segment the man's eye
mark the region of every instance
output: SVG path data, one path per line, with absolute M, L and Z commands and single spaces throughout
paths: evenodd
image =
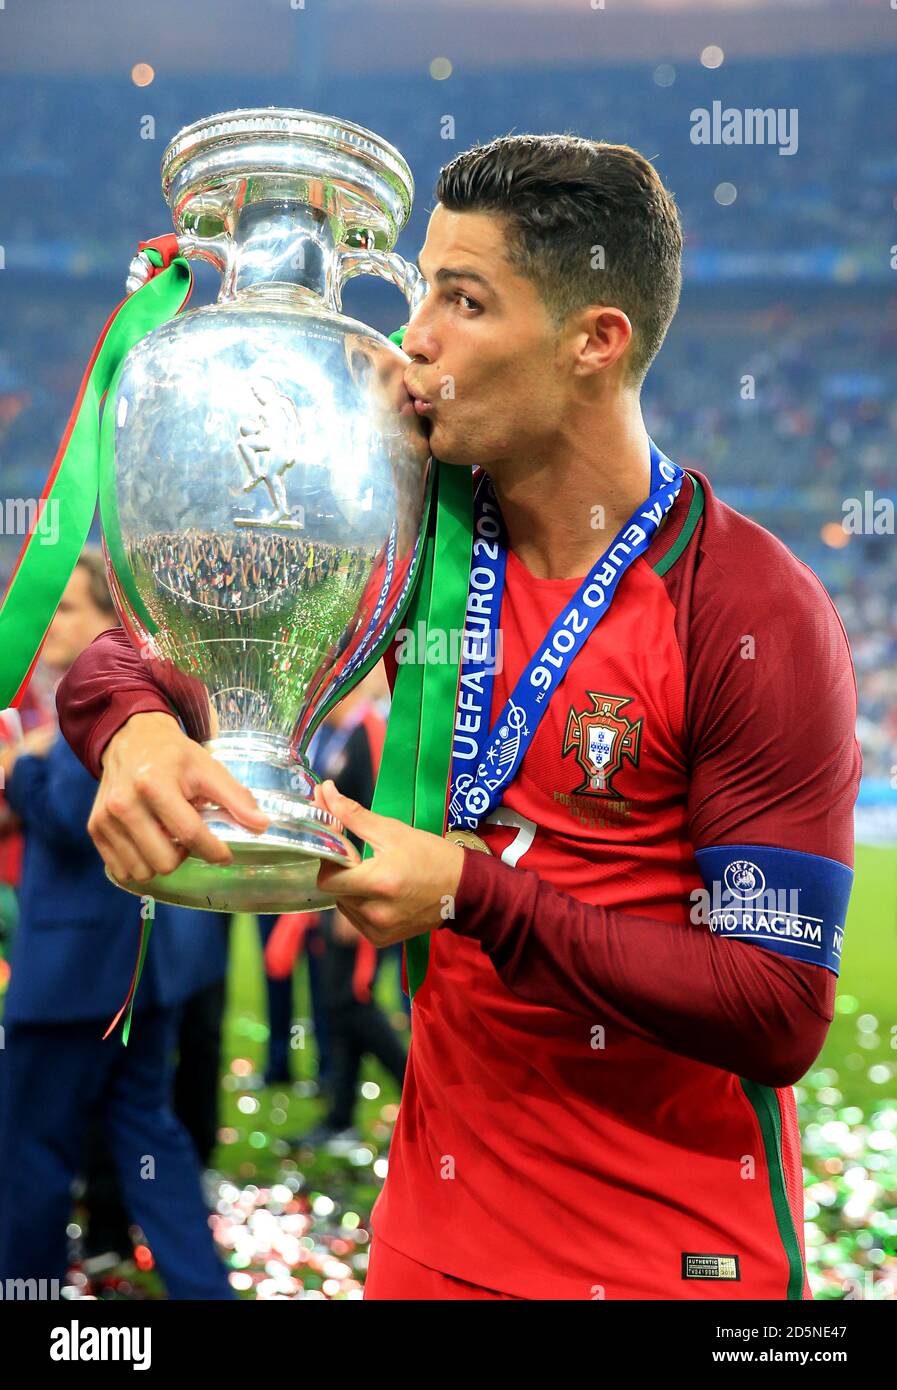
M 455 291 L 455 298 L 465 301 L 465 307 L 469 307 L 473 310 L 479 310 L 481 306 L 469 296 L 460 291 Z

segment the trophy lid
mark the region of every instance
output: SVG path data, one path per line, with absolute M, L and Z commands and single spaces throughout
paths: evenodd
M 195 231 L 199 217 L 214 221 L 216 212 L 226 224 L 228 213 L 257 198 L 275 196 L 306 201 L 311 185 L 322 186 L 332 210 L 342 214 L 347 227 L 366 225 L 374 232 L 376 245 L 390 251 L 409 216 L 415 189 L 410 167 L 395 147 L 368 129 L 351 122 L 299 109 L 271 107 L 235 110 L 206 117 L 181 129 L 165 149 L 161 165 L 163 193 L 171 207 L 177 232 Z

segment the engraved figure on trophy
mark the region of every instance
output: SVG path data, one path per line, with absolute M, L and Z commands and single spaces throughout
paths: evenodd
M 273 511 L 265 516 L 236 516 L 233 521 L 239 526 L 270 526 L 282 530 L 303 530 L 305 525 L 304 508 L 300 505 L 290 508 L 283 475 L 299 461 L 303 449 L 304 433 L 299 412 L 293 400 L 269 378 L 263 376 L 251 384 L 251 391 L 262 408 L 254 419 L 241 422 L 238 452 L 246 469 L 247 476 L 238 493 L 247 494 L 264 483 L 270 497 Z

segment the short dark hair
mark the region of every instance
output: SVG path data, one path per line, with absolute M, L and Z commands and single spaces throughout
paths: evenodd
M 117 615 L 108 585 L 104 555 L 98 547 L 85 546 L 77 559 L 75 567 L 84 569 L 87 577 L 90 596 L 94 605 L 101 613 L 109 615 L 113 622 L 117 622 Z
M 634 325 L 629 366 L 631 379 L 640 382 L 661 345 L 677 307 L 681 286 L 682 229 L 675 201 L 648 160 L 632 148 L 568 134 L 507 135 L 460 153 L 441 170 L 434 196 L 451 212 L 492 212 L 508 219 L 507 260 L 514 270 L 532 280 L 557 328 L 575 311 L 595 302 L 622 308 Z M 603 270 L 593 266 L 597 248 L 603 248 Z

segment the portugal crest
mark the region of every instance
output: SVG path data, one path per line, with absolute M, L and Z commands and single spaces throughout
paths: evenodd
M 577 762 L 584 772 L 583 784 L 575 788 L 573 792 L 614 799 L 618 794 L 612 784 L 613 778 L 622 768 L 624 757 L 637 767 L 643 718 L 632 721 L 620 714 L 621 708 L 632 702 L 632 697 L 620 697 L 587 691 L 594 709 L 580 713 L 571 708 L 568 715 L 562 750 L 564 756 L 574 751 Z

